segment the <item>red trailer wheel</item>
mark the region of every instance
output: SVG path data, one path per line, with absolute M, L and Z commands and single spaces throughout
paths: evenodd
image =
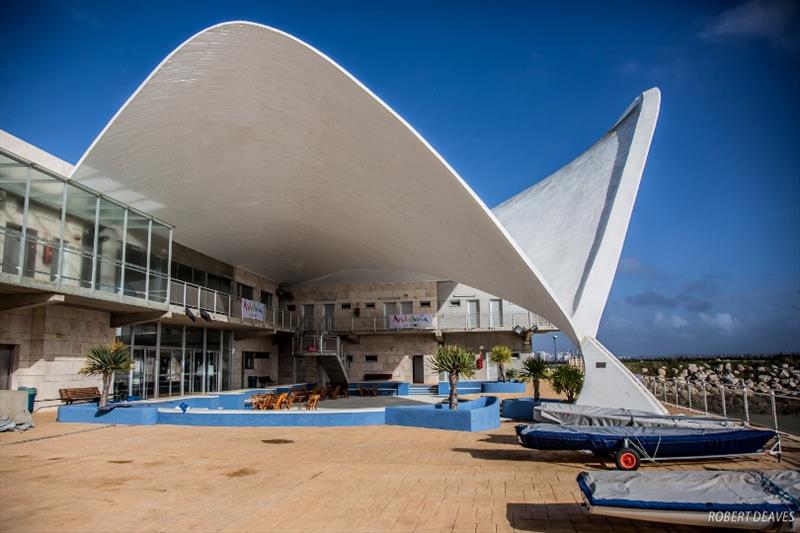
M 638 469 L 640 465 L 640 458 L 637 452 L 631 448 L 627 447 L 623 447 L 618 450 L 615 456 L 615 462 L 618 469 L 625 471 L 633 471 Z

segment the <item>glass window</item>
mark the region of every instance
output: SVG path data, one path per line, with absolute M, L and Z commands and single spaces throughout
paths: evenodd
M 238 288 L 239 292 L 238 297 L 251 300 L 253 299 L 253 287 L 240 283 L 238 283 Z
M 159 302 L 166 302 L 170 244 L 170 228 L 153 220 L 152 227 L 150 257 L 150 282 L 149 287 L 150 299 Z
M 12 274 L 18 274 L 21 246 L 24 205 L 28 174 L 28 169 L 25 165 L 0 154 L 0 259 L 2 272 Z
M 146 288 L 147 248 L 148 241 L 149 219 L 129 210 L 128 216 L 125 257 L 125 278 L 124 295 L 141 298 L 145 298 Z
M 24 269 L 25 276 L 47 281 L 57 280 L 58 270 L 58 252 L 60 244 L 61 222 L 61 207 L 63 199 L 64 182 L 31 168 L 30 172 L 31 178 L 29 205 L 28 209 Z
M 261 293 L 261 301 L 264 305 L 268 307 L 272 307 L 273 303 L 273 294 L 267 291 L 262 290 Z
M 96 288 L 102 291 L 116 293 L 120 291 L 122 267 L 122 252 L 125 212 L 124 208 L 106 199 L 100 198 L 99 210 L 98 243 L 96 272 L 95 276 Z
M 92 265 L 94 250 L 94 228 L 97 203 L 97 195 L 82 189 L 72 184 L 67 184 L 65 225 L 64 230 L 64 255 L 61 267 L 61 279 L 62 283 L 76 286 L 91 287 Z

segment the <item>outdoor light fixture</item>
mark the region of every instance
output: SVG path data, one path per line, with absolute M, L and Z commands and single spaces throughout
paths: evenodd
M 212 319 L 210 315 L 206 310 L 202 309 L 201 308 L 200 313 L 201 317 L 206 321 L 208 322 L 212 322 Z
M 185 309 L 185 313 L 189 319 L 193 322 L 197 322 L 197 318 L 188 306 Z

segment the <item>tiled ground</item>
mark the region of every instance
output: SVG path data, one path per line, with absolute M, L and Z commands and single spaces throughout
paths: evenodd
M 515 443 L 512 423 L 504 423 L 499 430 L 475 434 L 389 426 L 349 428 L 206 428 L 167 426 L 110 426 L 57 424 L 50 413 L 37 415 L 38 429 L 24 433 L 0 434 L 0 530 L 25 532 L 116 531 L 295 531 L 299 532 L 420 531 L 646 531 L 665 527 L 658 524 L 591 518 L 580 506 L 575 477 L 582 469 L 603 467 L 591 457 L 582 454 L 525 450 Z M 798 467 L 800 452 L 795 444 L 782 466 L 772 459 L 708 465 L 696 464 L 671 468 L 768 467 Z M 288 443 L 264 442 L 284 438 Z

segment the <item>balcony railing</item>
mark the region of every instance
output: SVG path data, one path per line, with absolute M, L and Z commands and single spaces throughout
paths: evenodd
M 519 313 L 453 314 L 427 314 L 422 313 L 406 315 L 384 315 L 368 317 L 324 317 L 312 325 L 307 322 L 306 330 L 324 333 L 371 333 L 413 330 L 434 331 L 511 330 L 516 327 L 546 329 L 557 330 L 554 325 L 534 313 Z
M 242 317 L 242 298 L 203 287 L 194 284 L 172 279 L 170 290 L 170 304 L 193 309 L 204 310 L 212 314 L 221 315 L 240 320 L 244 323 L 267 328 L 278 328 L 292 330 L 299 327 L 301 318 L 297 313 L 271 307 L 265 305 L 264 320 Z

